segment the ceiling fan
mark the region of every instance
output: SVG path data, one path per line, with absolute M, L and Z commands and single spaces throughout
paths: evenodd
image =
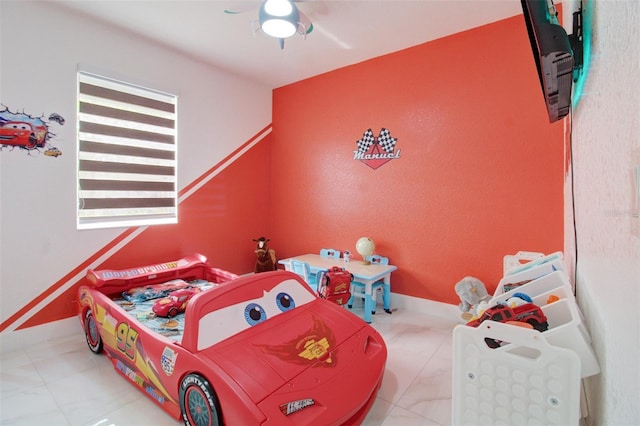
M 313 31 L 313 25 L 307 16 L 299 10 L 295 3 L 302 0 L 262 0 L 258 9 L 258 19 L 252 22 L 254 33 L 258 30 L 262 30 L 265 34 L 278 39 L 280 48 L 284 50 L 284 39 L 298 34 L 304 37 Z M 224 12 L 228 14 L 237 14 L 246 12 L 248 10 L 233 10 L 225 9 Z M 258 27 L 254 26 L 257 22 Z

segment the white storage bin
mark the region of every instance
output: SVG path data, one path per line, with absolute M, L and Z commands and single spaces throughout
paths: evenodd
M 569 349 L 574 350 L 582 362 L 581 377 L 586 377 L 599 373 L 599 366 L 591 345 L 591 339 L 584 325 L 584 319 L 576 303 L 568 280 L 562 271 L 557 271 L 490 299 L 489 307 L 501 302 L 505 302 L 519 292 L 526 294 L 532 298 L 533 303 L 541 307 L 547 318 L 549 325 L 549 329 L 543 333 L 550 344 Z M 552 294 L 560 299 L 548 305 L 548 300 Z
M 591 340 L 586 331 L 584 327 L 584 317 L 577 304 L 573 295 L 572 290 L 569 286 L 563 286 L 556 288 L 540 294 L 532 298 L 534 304 L 541 306 L 546 305 L 550 303 L 550 297 L 553 296 L 557 297 L 559 299 L 565 299 L 569 300 L 576 305 L 576 310 L 579 316 L 580 322 L 580 326 L 584 331 L 587 336 L 589 341 Z
M 508 255 L 504 256 L 503 261 L 503 276 L 508 275 L 511 271 L 524 264 L 537 259 L 544 257 L 544 254 L 537 252 L 520 251 L 514 255 Z
M 575 300 L 572 288 L 560 252 L 545 256 L 529 252 L 520 252 L 513 256 L 505 256 L 504 265 L 505 275 L 497 287 L 489 306 L 509 300 L 516 293 L 526 293 L 542 310 L 547 318 L 549 329 L 542 333 L 526 328 L 485 320 L 479 327 L 457 326 L 453 334 L 453 386 L 452 419 L 454 425 L 470 424 L 517 425 L 541 424 L 548 425 L 578 425 L 580 413 L 580 379 L 596 374 L 600 371 L 582 315 Z M 492 350 L 486 342 L 487 338 L 503 342 L 502 346 Z M 527 282 L 507 291 L 505 284 Z M 521 258 L 532 259 L 527 264 L 521 264 Z
M 521 258 L 534 258 L 530 261 L 519 265 L 520 266 L 511 267 L 503 274 L 506 276 L 515 275 L 539 266 L 547 264 L 553 264 L 557 270 L 566 270 L 563 260 L 563 252 L 557 252 L 547 255 L 540 254 L 540 257 L 533 257 L 537 253 L 527 252 L 518 252 L 521 253 L 526 253 L 527 257 L 518 257 Z M 511 256 L 505 256 L 504 265 L 511 263 L 506 259 Z
M 541 307 L 550 303 L 550 297 L 554 296 L 561 300 L 564 299 L 570 300 L 574 303 L 574 297 L 571 288 L 567 285 L 561 285 L 561 286 L 554 288 L 536 295 L 532 297 L 533 303 Z
M 558 272 L 564 276 L 563 282 L 570 286 L 569 278 L 565 268 L 564 263 L 560 254 L 556 254 L 551 256 L 546 256 L 523 265 L 514 269 L 503 277 L 500 281 L 494 293 L 494 297 L 510 290 L 504 288 L 510 284 L 527 283 L 553 273 Z
M 549 344 L 537 331 L 490 321 L 486 321 L 477 328 L 461 325 L 454 328 L 453 336 L 452 425 L 459 425 L 578 425 L 580 414 L 580 361 L 575 352 Z M 507 346 L 497 349 L 490 349 L 485 343 L 485 338 L 511 342 Z
M 584 378 L 600 373 L 599 365 L 591 346 L 591 339 L 585 328 L 578 308 L 573 298 L 564 298 L 552 303 L 540 307 L 547 317 L 549 329 L 542 333 L 546 339 L 550 344 L 572 350 L 577 354 L 581 361 L 581 377 Z
M 504 286 L 506 284 L 510 284 L 521 281 L 512 281 L 508 280 L 509 277 L 503 278 L 500 282 L 493 297 L 489 303 L 491 306 L 499 301 L 503 302 L 512 297 L 514 293 L 518 293 L 518 292 L 526 294 L 533 299 L 539 295 L 565 285 L 571 292 L 569 279 L 563 271 L 552 271 L 551 273 L 547 273 L 527 283 L 514 288 L 511 290 L 505 291 Z

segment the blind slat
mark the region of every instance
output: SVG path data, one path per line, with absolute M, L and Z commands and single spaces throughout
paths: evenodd
M 106 117 L 114 119 L 140 123 L 173 129 L 175 128 L 175 124 L 174 120 L 160 117 L 123 110 L 118 108 L 95 105 L 83 102 L 79 102 L 79 113 L 95 116 Z
M 89 179 L 80 179 L 80 185 L 83 191 L 139 191 L 143 192 L 150 191 L 166 192 L 171 191 L 175 191 L 174 182 L 160 182 L 138 181 L 127 180 L 123 181 L 113 180 L 103 180 L 97 179 L 93 180 Z
M 98 153 L 119 155 L 137 157 L 143 157 L 160 159 L 171 160 L 175 159 L 175 151 L 164 151 L 155 149 L 132 146 L 84 141 L 80 139 L 80 151 L 90 153 Z

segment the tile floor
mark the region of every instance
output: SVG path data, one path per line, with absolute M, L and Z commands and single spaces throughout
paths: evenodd
M 145 396 L 114 371 L 107 357 L 103 355 L 97 356 L 90 352 L 79 328 L 77 335 L 44 342 L 18 351 L 0 354 L 0 424 L 36 426 L 81 425 L 106 426 L 168 425 L 175 426 L 181 424 L 166 414 Z M 371 323 L 384 336 L 388 349 L 388 357 L 384 379 L 376 401 L 365 420 L 363 425 L 449 425 L 451 417 L 451 383 L 452 331 L 459 318 L 446 319 L 417 312 L 399 310 L 389 315 L 380 310 Z

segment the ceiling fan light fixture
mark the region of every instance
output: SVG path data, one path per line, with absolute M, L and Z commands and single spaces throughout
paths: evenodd
M 272 16 L 283 17 L 287 16 L 291 13 L 293 8 L 293 4 L 288 0 L 266 0 L 264 3 L 264 8 L 266 13 Z
M 296 34 L 298 28 L 299 14 L 297 7 L 292 3 L 287 0 L 267 0 L 262 3 L 259 12 L 259 21 L 261 29 L 267 34 L 276 38 L 287 38 Z M 290 8 L 289 13 L 284 15 L 277 15 L 267 12 L 267 6 L 270 2 L 281 3 L 283 2 L 288 4 Z M 283 9 L 279 9 L 278 13 L 282 13 Z
M 293 36 L 296 32 L 296 26 L 287 20 L 271 18 L 263 22 L 261 27 L 264 32 L 269 35 L 276 38 L 287 38 Z

